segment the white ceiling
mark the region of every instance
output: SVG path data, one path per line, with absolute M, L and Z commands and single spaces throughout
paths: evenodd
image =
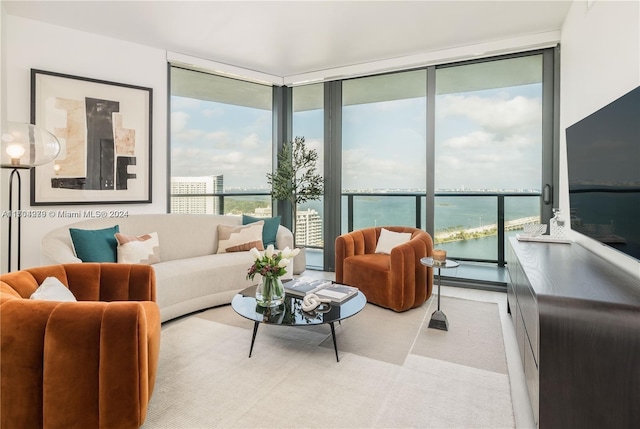
M 572 0 L 466 1 L 451 0 L 445 1 L 24 1 L 3 1 L 5 13 L 125 40 L 169 51 L 279 76 L 297 75 L 335 68 L 414 55 L 560 30 Z

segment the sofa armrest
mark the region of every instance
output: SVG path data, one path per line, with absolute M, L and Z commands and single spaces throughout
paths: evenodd
M 276 236 L 276 249 L 282 250 L 288 247 L 292 250 L 294 248 L 293 235 L 291 231 L 287 228 L 281 225 L 278 228 Z
M 151 367 L 155 371 L 159 341 L 159 310 L 155 303 L 151 306 L 136 302 L 59 302 L 16 299 L 4 303 L 0 312 L 0 323 L 2 327 L 0 350 L 2 356 L 1 369 L 2 402 L 1 427 L 55 427 L 76 428 L 99 427 L 138 427 L 143 423 L 150 395 Z M 158 326 L 148 326 L 146 311 L 158 313 L 149 317 Z
M 54 230 L 44 236 L 41 242 L 42 264 L 44 265 L 63 264 L 72 263 L 80 263 L 83 261 L 76 257 L 68 230 L 68 228 L 64 229 L 59 228 L 59 229 Z

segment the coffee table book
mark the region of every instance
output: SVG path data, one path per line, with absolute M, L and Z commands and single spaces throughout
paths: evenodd
M 331 299 L 331 302 L 339 304 L 357 295 L 359 290 L 357 288 L 341 284 L 333 283 L 318 290 L 314 293 L 320 298 L 326 298 Z
M 324 279 L 318 279 L 310 277 L 301 277 L 282 283 L 286 293 L 294 296 L 303 297 L 308 294 L 313 293 L 327 286 L 331 286 L 331 281 Z

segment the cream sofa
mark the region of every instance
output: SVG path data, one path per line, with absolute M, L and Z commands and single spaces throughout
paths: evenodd
M 219 215 L 150 214 L 146 215 L 131 215 L 125 218 L 93 219 L 69 224 L 51 231 L 44 236 L 42 242 L 43 265 L 78 263 L 83 262 L 75 256 L 68 228 L 89 229 L 101 229 L 118 225 L 121 233 L 129 235 L 139 235 L 157 232 L 160 246 L 160 262 L 153 264 L 156 274 L 157 302 L 160 308 L 162 322 L 196 311 L 218 305 L 230 303 L 234 295 L 240 290 L 251 285 L 251 281 L 246 279 L 247 271 L 253 261 L 248 251 L 216 254 L 218 247 L 218 225 L 241 225 L 243 219 L 239 216 Z M 276 241 L 277 249 L 293 248 L 293 236 L 290 230 L 280 225 L 277 232 Z M 288 269 L 285 278 L 292 278 L 292 269 Z

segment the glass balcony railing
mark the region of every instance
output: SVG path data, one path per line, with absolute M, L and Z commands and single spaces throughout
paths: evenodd
M 540 223 L 540 193 L 513 193 L 501 192 L 495 193 L 436 193 L 434 201 L 434 246 L 446 250 L 449 256 L 457 260 L 496 263 L 500 266 L 505 265 L 505 251 L 507 239 L 522 230 L 525 224 Z M 372 226 L 399 225 L 426 229 L 426 197 L 424 193 L 342 193 L 342 233 Z M 172 212 L 179 212 L 179 205 L 191 207 L 191 213 L 271 215 L 271 195 L 267 193 L 226 193 L 222 194 L 171 194 Z M 323 269 L 323 245 L 315 242 L 307 244 L 307 267 L 315 269 Z M 321 229 L 324 217 L 321 203 L 311 209 L 307 207 L 301 210 L 309 210 L 316 214 Z M 196 206 L 204 209 L 197 211 Z
M 501 266 L 505 265 L 505 248 L 507 238 L 518 233 L 526 223 L 540 222 L 540 193 L 498 193 L 477 192 L 473 193 L 436 193 L 434 201 L 434 245 L 445 250 L 453 259 L 495 263 Z M 422 193 L 343 193 L 342 198 L 342 232 L 373 226 L 396 225 L 409 226 L 425 229 L 426 221 L 426 196 Z

